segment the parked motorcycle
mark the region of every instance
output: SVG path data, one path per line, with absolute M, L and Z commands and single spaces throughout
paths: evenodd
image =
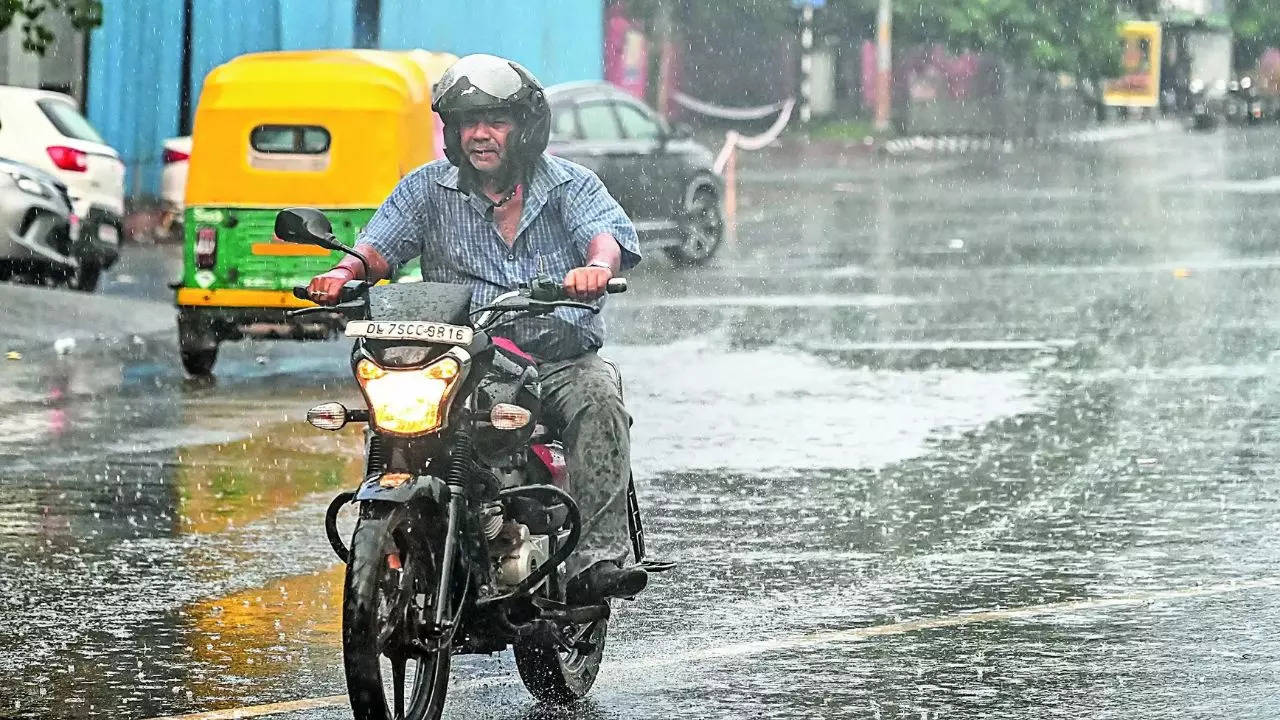
M 291 317 L 338 312 L 346 322 L 345 334 L 355 340 L 350 364 L 368 408 L 351 410 L 336 401 L 315 406 L 306 415 L 313 426 L 336 431 L 351 422 L 365 422 L 366 469 L 358 489 L 334 497 L 324 523 L 332 548 L 346 564 L 342 614 L 342 649 L 350 702 L 357 720 L 439 718 L 446 695 L 452 654 L 493 653 L 512 646 L 520 677 L 536 699 L 556 703 L 575 702 L 592 688 L 602 658 L 611 608 L 608 602 L 586 606 L 567 603 L 564 563 L 578 544 L 583 520 L 566 484 L 563 446 L 539 424 L 540 386 L 535 362 L 509 341 L 489 333 L 516 319 L 547 314 L 562 306 L 598 311 L 596 306 L 569 299 L 558 282 L 540 277 L 529 287 L 504 294 L 485 307 L 472 309 L 469 286 L 425 282 L 371 286 L 363 281 L 347 282 L 335 307 L 312 307 L 291 311 Z M 335 240 L 328 220 L 319 210 L 296 208 L 278 213 L 274 233 L 282 241 L 310 244 L 360 257 Z M 634 557 L 653 573 L 671 568 L 671 564 L 646 561 L 640 513 L 632 484 L 627 497 Z M 337 530 L 337 513 L 351 502 L 359 509 L 349 548 Z M 625 292 L 626 280 L 614 279 L 607 285 L 610 293 Z M 306 288 L 296 287 L 293 294 L 306 298 Z
M 1204 83 L 1196 78 L 1189 85 L 1189 106 L 1192 130 L 1211 130 L 1216 128 L 1218 124 L 1218 113 L 1214 111 Z
M 1225 114 L 1227 121 L 1234 124 L 1253 125 L 1261 123 L 1264 118 L 1264 110 L 1262 100 L 1255 85 L 1249 76 L 1245 76 L 1236 81 L 1232 81 L 1228 86 Z

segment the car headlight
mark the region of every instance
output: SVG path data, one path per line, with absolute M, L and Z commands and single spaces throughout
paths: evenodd
M 402 436 L 422 435 L 437 430 L 444 424 L 448 406 L 461 374 L 461 367 L 457 359 L 446 356 L 421 369 L 405 370 L 383 368 L 368 359 L 361 359 L 356 366 L 356 376 L 371 413 L 370 422 L 376 430 Z
M 16 184 L 18 188 L 30 194 L 42 197 L 48 197 L 49 193 L 44 184 L 32 177 L 19 172 L 11 171 L 7 173 Z

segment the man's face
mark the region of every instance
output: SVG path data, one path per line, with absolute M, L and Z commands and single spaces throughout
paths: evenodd
M 495 173 L 501 168 L 506 159 L 507 143 L 508 136 L 514 128 L 514 122 L 511 113 L 504 111 L 488 111 L 468 115 L 463 118 L 460 129 L 460 136 L 463 152 L 476 170 L 482 173 Z

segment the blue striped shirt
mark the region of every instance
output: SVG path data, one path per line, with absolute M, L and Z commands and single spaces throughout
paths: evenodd
M 641 261 L 636 232 L 630 220 L 593 172 L 579 165 L 544 153 L 535 164 L 524 192 L 524 203 L 513 246 L 506 245 L 493 221 L 485 218 L 489 200 L 460 191 L 458 169 L 442 159 L 425 165 L 405 176 L 363 229 L 359 240 L 372 246 L 391 264 L 393 273 L 414 257 L 419 257 L 423 279 L 429 281 L 472 285 L 472 308 L 477 308 L 541 274 L 561 281 L 571 269 L 585 265 L 589 241 L 599 233 L 610 233 L 621 245 L 623 270 Z M 506 336 L 541 361 L 567 360 L 602 347 L 605 331 L 601 316 L 583 310 L 560 308 L 550 315 L 522 320 L 495 330 L 495 334 Z

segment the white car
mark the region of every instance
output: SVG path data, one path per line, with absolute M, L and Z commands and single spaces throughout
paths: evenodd
M 181 215 L 185 202 L 185 189 L 192 143 L 190 136 L 166 139 L 163 144 L 162 198 L 170 211 Z
M 82 286 L 94 287 L 101 271 L 111 266 L 118 257 L 124 206 L 124 165 L 117 151 L 106 143 L 80 112 L 74 99 L 61 93 L 9 86 L 0 86 L 0 156 L 19 161 L 48 172 L 67 186 L 79 231 L 73 240 L 74 254 L 81 267 L 77 283 Z

